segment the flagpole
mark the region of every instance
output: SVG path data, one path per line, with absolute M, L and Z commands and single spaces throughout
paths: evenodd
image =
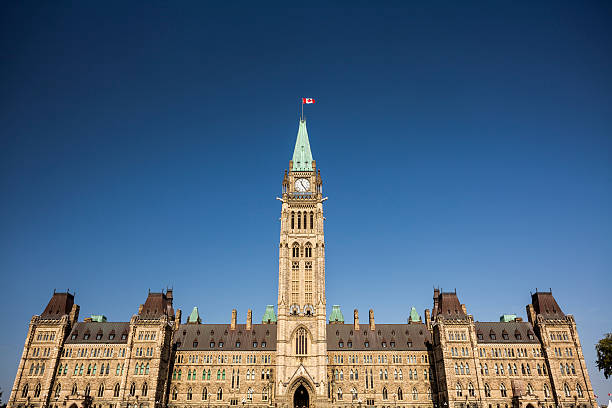
M 302 99 L 301 108 L 301 121 L 303 121 L 303 106 L 304 104 Z

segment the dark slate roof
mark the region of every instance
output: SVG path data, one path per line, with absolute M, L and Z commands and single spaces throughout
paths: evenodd
M 174 337 L 174 342 L 177 346 L 177 350 L 222 351 L 276 351 L 277 327 L 275 324 L 253 324 L 251 330 L 246 331 L 246 324 L 237 324 L 235 330 L 231 330 L 230 324 L 185 324 L 180 326 Z M 219 347 L 219 341 L 223 341 L 223 347 Z M 262 348 L 262 340 L 267 344 Z M 257 347 L 253 347 L 253 342 L 257 342 Z M 210 347 L 211 342 L 214 342 L 214 347 Z M 240 347 L 237 347 L 237 342 L 240 342 Z M 193 344 L 197 341 L 196 345 Z
M 59 320 L 64 315 L 69 314 L 74 304 L 74 295 L 66 292 L 67 293 L 54 293 L 48 304 L 44 310 L 40 317 L 44 319 L 55 319 Z
M 167 293 L 160 292 L 160 293 L 149 292 L 148 296 L 142 308 L 139 312 L 139 316 L 144 319 L 157 319 L 165 315 L 174 320 L 173 297 L 172 290 L 168 290 Z
M 130 322 L 77 322 L 71 332 L 66 341 L 66 344 L 116 344 L 127 343 L 127 335 L 129 331 Z M 122 334 L 126 333 L 126 338 L 122 340 Z M 114 338 L 110 340 L 110 335 L 114 333 Z M 101 339 L 97 338 L 99 334 L 101 334 Z M 86 334 L 90 334 L 86 340 Z M 72 339 L 75 334 L 76 338 Z
M 449 292 L 445 293 L 443 292 L 438 295 L 437 307 L 434 311 L 434 317 L 440 315 L 447 319 L 467 319 L 467 315 L 464 313 L 459 300 L 455 292 Z
M 493 343 L 497 344 L 518 343 L 539 343 L 539 341 L 535 334 L 531 323 L 522 321 L 512 321 L 510 322 L 475 322 L 475 328 L 477 335 L 477 343 Z M 491 334 L 495 334 L 495 339 L 491 338 Z M 507 334 L 507 339 L 504 339 L 504 334 Z M 531 334 L 533 338 L 529 339 L 529 334 Z M 482 341 L 479 337 L 480 333 L 482 336 Z
M 327 347 L 328 351 L 378 351 L 382 350 L 389 351 L 395 350 L 404 351 L 418 351 L 427 350 L 427 343 L 431 341 L 431 337 L 426 325 L 421 323 L 403 324 L 376 324 L 374 332 L 370 330 L 369 324 L 359 324 L 360 330 L 355 332 L 353 324 L 327 324 Z M 348 348 L 348 341 L 352 341 L 352 347 Z M 395 347 L 391 347 L 391 342 L 395 342 Z M 339 346 L 341 340 L 343 343 L 343 348 Z M 369 347 L 365 347 L 366 340 L 369 344 Z M 386 343 L 386 347 L 383 347 L 383 343 Z
M 532 294 L 532 304 L 536 313 L 542 316 L 547 319 L 561 319 L 566 316 L 558 305 L 551 292 L 537 292 Z

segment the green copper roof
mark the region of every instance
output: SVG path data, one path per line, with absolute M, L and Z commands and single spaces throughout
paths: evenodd
M 300 120 L 298 132 L 293 157 L 293 171 L 313 171 L 312 164 L 313 158 L 311 152 L 305 120 Z
M 200 318 L 197 306 L 195 307 L 194 307 L 188 319 L 187 323 L 193 323 L 197 324 L 201 323 L 201 318 Z
M 505 314 L 501 316 L 500 317 L 500 322 L 509 322 L 513 321 L 518 317 L 514 314 Z
M 329 320 L 331 322 L 337 322 L 344 323 L 344 318 L 339 305 L 333 305 L 332 307 L 332 311 Z
M 277 317 L 273 305 L 267 305 L 266 308 L 264 315 L 262 319 L 262 323 L 276 323 L 277 321 Z
M 421 321 L 421 318 L 417 312 L 416 308 L 413 306 L 411 309 L 410 314 L 410 318 L 409 318 L 411 322 L 417 322 Z
M 107 320 L 106 316 L 102 315 L 91 315 L 91 318 L 92 322 L 106 322 Z

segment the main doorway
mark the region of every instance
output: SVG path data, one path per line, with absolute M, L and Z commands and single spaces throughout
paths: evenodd
M 296 390 L 294 394 L 293 401 L 293 408 L 308 408 L 309 406 L 309 395 L 307 390 L 302 383 Z

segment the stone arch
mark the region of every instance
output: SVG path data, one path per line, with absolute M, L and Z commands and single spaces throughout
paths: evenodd
M 299 393 L 303 391 L 307 393 L 306 397 L 308 403 L 305 407 L 313 406 L 313 400 L 315 396 L 315 389 L 313 385 L 309 380 L 304 377 L 299 377 L 289 386 L 287 395 L 290 397 L 290 403 L 292 408 L 303 408 L 304 405 L 300 406 L 295 406 L 296 400 L 296 392 L 298 397 L 297 402 L 304 401 L 304 395 Z

